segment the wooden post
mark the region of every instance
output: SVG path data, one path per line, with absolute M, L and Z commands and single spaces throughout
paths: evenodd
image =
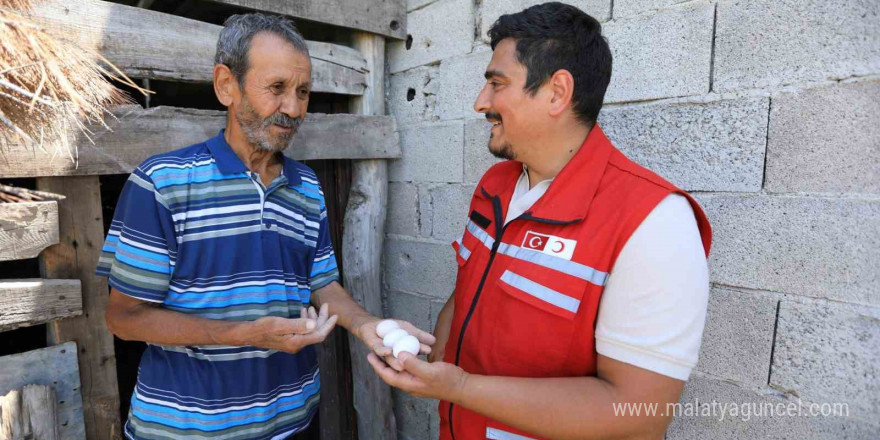
M 58 202 L 59 214 L 60 243 L 45 249 L 40 258 L 42 277 L 47 278 L 81 279 L 83 312 L 82 316 L 55 321 L 47 325 L 49 344 L 58 344 L 69 341 L 76 341 L 79 350 L 78 357 L 82 388 L 83 410 L 87 439 L 92 440 L 104 440 L 121 438 L 118 391 L 114 345 L 113 338 L 105 323 L 105 309 L 109 296 L 107 280 L 94 274 L 104 240 L 103 219 L 100 192 L 99 178 L 95 176 L 80 177 L 54 177 L 36 179 L 39 189 L 65 195 L 66 199 Z
M 343 249 L 343 262 L 346 287 L 357 302 L 372 314 L 381 317 L 383 313 L 381 295 L 381 257 L 383 246 L 387 199 L 387 163 L 383 160 L 354 160 L 352 168 L 352 184 L 344 222 Z M 368 351 L 361 341 L 350 335 L 351 360 L 354 389 L 354 405 L 357 416 L 359 438 L 373 440 L 397 440 L 397 431 L 390 388 L 375 373 L 365 359 Z M 354 45 L 366 58 L 369 71 L 367 75 L 367 86 L 363 96 L 352 99 L 352 112 L 367 115 L 384 115 L 384 63 L 385 41 L 383 37 L 359 32 L 354 34 Z

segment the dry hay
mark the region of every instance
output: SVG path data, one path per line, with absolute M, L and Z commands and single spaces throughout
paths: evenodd
M 7 145 L 24 144 L 45 150 L 48 145 L 56 155 L 63 154 L 75 161 L 77 156 L 74 134 L 79 131 L 89 138 L 89 132 L 85 125 L 91 123 L 102 124 L 105 113 L 110 106 L 132 101 L 105 78 L 110 78 L 140 91 L 145 92 L 98 53 L 84 49 L 52 34 L 50 30 L 34 24 L 21 11 L 28 11 L 33 0 L 0 0 L 0 156 Z

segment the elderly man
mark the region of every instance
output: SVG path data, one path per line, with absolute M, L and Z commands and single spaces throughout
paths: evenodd
M 112 289 L 106 316 L 109 328 L 122 339 L 147 341 L 124 433 L 129 439 L 170 439 L 187 438 L 266 439 L 284 438 L 307 427 L 317 409 L 320 382 L 313 344 L 322 342 L 337 323 L 373 347 L 382 346 L 374 329 L 379 320 L 360 308 L 339 285 L 337 267 L 329 236 L 326 206 L 319 183 L 312 169 L 281 155 L 305 117 L 310 91 L 311 66 L 306 43 L 291 22 L 283 18 L 252 14 L 230 17 L 220 35 L 213 74 L 216 96 L 228 109 L 226 128 L 215 137 L 199 144 L 149 158 L 134 171 L 122 192 L 96 273 L 108 277 Z M 427 345 L 435 338 L 402 321 L 401 325 Z
M 547 2 L 500 18 L 489 31 L 493 55 L 484 73 L 486 82 L 473 107 L 491 122 L 490 152 L 508 160 L 492 167 L 482 178 L 471 201 L 466 229 L 454 246 L 459 267 L 455 291 L 440 314 L 435 331 L 438 341 L 428 363 L 406 354 L 389 368 L 372 352 L 370 362 L 384 380 L 411 393 L 440 399 L 440 439 L 535 439 L 662 438 L 671 417 L 667 404 L 676 402 L 697 359 L 706 313 L 709 287 L 707 263 L 711 229 L 698 204 L 683 191 L 622 155 L 605 136 L 596 122 L 611 75 L 611 53 L 597 21 L 573 6 Z

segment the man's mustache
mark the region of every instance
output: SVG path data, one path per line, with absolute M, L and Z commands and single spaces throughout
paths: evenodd
M 270 125 L 277 125 L 283 127 L 292 129 L 292 131 L 297 131 L 303 121 L 303 118 L 293 118 L 286 115 L 282 113 L 276 113 L 264 120 L 263 125 L 264 127 L 268 127 Z
M 500 122 L 501 122 L 501 115 L 497 113 L 491 112 L 486 112 L 485 115 L 486 119 L 491 122 L 495 121 Z

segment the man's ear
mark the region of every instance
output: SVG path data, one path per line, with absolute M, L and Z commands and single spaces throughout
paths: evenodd
M 551 94 L 550 106 L 549 110 L 551 116 L 558 116 L 571 107 L 574 88 L 574 80 L 572 74 L 568 71 L 564 69 L 559 69 L 551 77 L 548 82 Z
M 231 106 L 240 92 L 238 82 L 228 67 L 223 64 L 215 64 L 213 71 L 213 80 L 215 93 L 220 103 L 227 107 Z

